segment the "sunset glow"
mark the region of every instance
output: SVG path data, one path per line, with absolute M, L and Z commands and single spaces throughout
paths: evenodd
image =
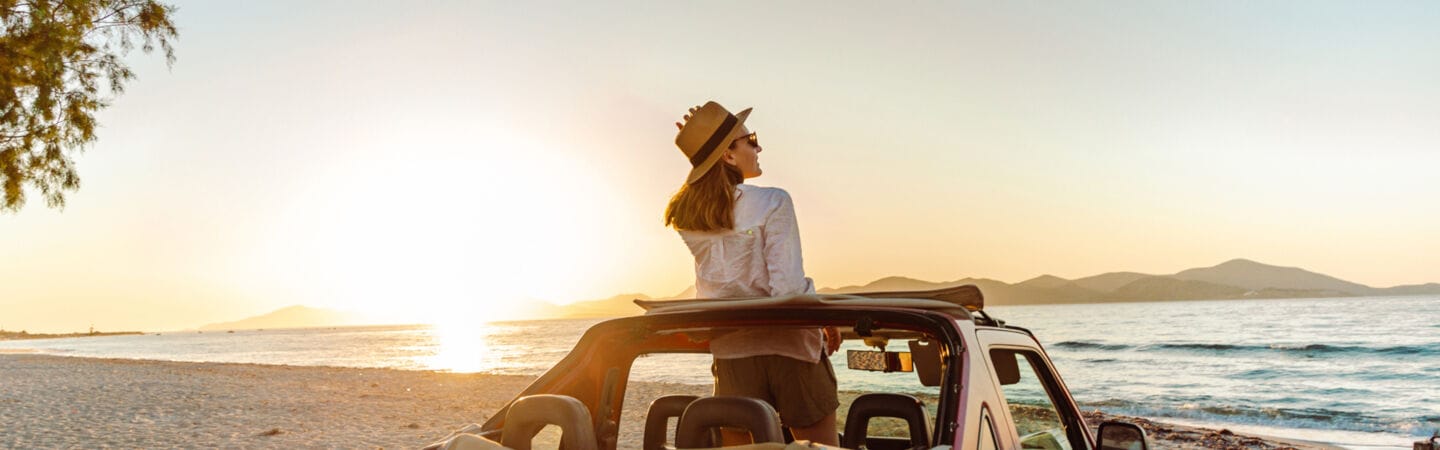
M 563 14 L 539 14 L 527 3 L 441 2 L 404 7 L 375 3 L 180 1 L 175 66 L 136 53 L 129 59 L 138 77 L 99 119 L 98 141 L 75 160 L 84 183 L 61 212 L 35 201 L 0 221 L 0 327 L 46 331 L 183 329 L 250 316 L 297 304 L 359 312 L 386 322 L 417 323 L 515 318 L 544 305 L 606 298 L 623 293 L 671 296 L 693 283 L 693 259 L 660 214 L 689 167 L 673 143 L 676 122 L 688 107 L 712 99 L 734 108 L 755 107 L 747 125 L 765 138 L 760 185 L 784 187 L 796 201 L 807 273 L 821 287 L 854 286 L 892 275 L 939 281 L 981 276 L 1013 283 L 1046 273 L 1069 278 L 1122 270 L 1160 274 L 1242 258 L 1307 269 L 1379 287 L 1440 281 L 1439 186 L 1440 98 L 1440 12 L 1423 2 L 1376 5 L 1321 2 L 1302 9 L 1273 3 L 994 4 L 922 5 L 799 3 L 764 5 L 765 15 L 726 5 L 570 3 Z
M 473 373 L 493 369 L 501 365 L 500 358 L 490 350 L 486 337 L 492 332 L 489 328 L 479 323 L 466 323 L 453 322 L 435 326 L 434 331 L 438 352 L 419 361 L 423 367 L 434 370 L 462 373 Z

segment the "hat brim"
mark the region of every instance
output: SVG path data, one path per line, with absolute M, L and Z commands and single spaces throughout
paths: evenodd
M 737 122 L 729 134 L 725 139 L 726 147 L 713 152 L 708 158 L 699 165 L 694 167 L 689 174 L 687 178 L 686 184 L 693 184 L 712 168 L 725 154 L 729 144 L 746 134 L 741 132 L 744 128 L 744 124 L 753 108 L 747 108 L 735 114 Z

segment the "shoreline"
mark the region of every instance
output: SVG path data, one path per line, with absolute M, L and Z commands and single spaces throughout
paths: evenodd
M 141 335 L 147 334 L 147 332 L 139 331 L 97 332 L 83 332 L 51 334 L 47 333 L 29 333 L 23 330 L 19 332 L 0 330 L 0 341 L 13 341 L 28 340 L 51 339 L 61 339 L 95 337 Z
M 332 446 L 383 448 L 413 448 L 428 444 L 469 423 L 482 423 L 534 380 L 534 376 L 450 373 L 428 371 L 235 363 L 213 363 L 80 357 L 30 353 L 0 353 L 0 371 L 9 375 L 0 388 L 0 423 L 7 423 L 7 433 L 0 437 L 0 447 L 122 446 L 127 447 L 193 446 L 258 447 Z M 1087 422 L 1093 426 L 1110 419 L 1126 420 L 1146 428 L 1155 448 L 1341 449 L 1334 445 L 1284 438 L 1269 437 L 1086 411 Z M 638 448 L 645 405 L 658 396 L 677 393 L 707 394 L 709 387 L 663 383 L 631 382 L 625 399 L 620 448 Z
M 1236 432 L 1229 429 L 1177 424 L 1159 419 L 1109 414 L 1098 411 L 1084 412 L 1087 422 L 1097 436 L 1096 428 L 1102 421 L 1115 420 L 1127 422 L 1138 425 L 1144 430 L 1156 448 L 1193 449 L 1223 448 L 1230 449 L 1247 449 L 1346 450 L 1346 447 L 1331 443 L 1262 434 Z

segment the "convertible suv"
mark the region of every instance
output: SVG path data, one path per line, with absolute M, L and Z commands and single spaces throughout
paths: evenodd
M 803 295 L 752 299 L 636 301 L 647 313 L 598 323 L 588 330 L 569 354 L 482 425 L 472 425 L 429 448 L 504 448 L 528 450 L 542 429 L 559 430 L 558 446 L 570 450 L 637 448 L 649 450 L 717 447 L 718 427 L 747 430 L 754 441 L 750 448 L 825 448 L 816 444 L 792 441 L 769 403 L 742 397 L 706 396 L 704 392 L 649 393 L 648 405 L 626 400 L 629 381 L 662 379 L 642 373 L 649 370 L 707 378 L 709 338 L 739 329 L 837 327 L 845 340 L 843 353 L 831 359 L 844 361 L 845 370 L 837 370 L 842 396 L 840 446 L 851 449 L 958 449 L 1141 450 L 1149 448 L 1142 429 L 1129 423 L 1109 422 L 1100 425 L 1098 443 L 1040 343 L 1029 330 L 1007 324 L 984 313 L 981 291 L 969 285 L 933 291 L 868 293 L 839 295 Z M 681 388 L 686 385 L 646 382 L 647 390 Z M 675 364 L 649 364 L 650 358 Z

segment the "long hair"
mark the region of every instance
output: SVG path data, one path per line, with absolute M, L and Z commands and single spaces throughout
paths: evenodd
M 677 230 L 700 231 L 713 231 L 730 230 L 734 228 L 734 207 L 736 186 L 744 181 L 744 176 L 738 168 L 719 160 L 708 171 L 692 184 L 685 185 L 672 197 L 665 211 L 665 225 L 672 226 Z

